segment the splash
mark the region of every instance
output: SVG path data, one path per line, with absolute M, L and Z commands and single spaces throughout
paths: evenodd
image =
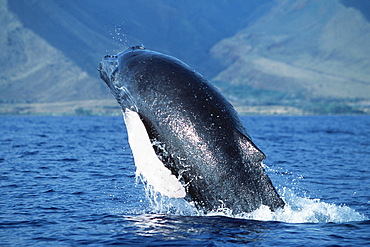
M 149 201 L 149 206 L 146 213 L 163 214 L 177 215 L 188 216 L 199 216 L 200 214 L 194 205 L 190 202 L 189 202 L 182 198 L 172 198 L 165 196 L 158 192 L 154 190 L 153 186 L 151 186 L 144 177 L 140 175 L 136 177 L 137 181 L 141 181 L 144 185 L 146 199 Z
M 268 207 L 263 205 L 258 209 L 250 213 L 243 213 L 235 216 L 236 218 L 257 220 L 264 221 L 277 221 L 289 223 L 329 223 L 327 222 L 340 223 L 354 221 L 359 221 L 368 220 L 368 218 L 347 206 L 344 206 L 326 203 L 318 199 L 303 198 L 296 196 L 294 202 L 287 202 L 286 206 L 282 209 L 277 210 L 276 212 L 272 212 Z M 214 212 L 207 214 L 209 216 L 221 215 L 230 217 L 234 217 L 229 209 L 220 209 Z
M 369 220 L 369 218 L 357 212 L 353 209 L 344 205 L 337 205 L 324 202 L 319 199 L 304 198 L 297 196 L 292 196 L 288 201 L 283 195 L 283 199 L 286 203 L 286 206 L 282 209 L 272 212 L 268 207 L 263 205 L 258 209 L 250 213 L 242 213 L 234 216 L 231 209 L 225 208 L 220 208 L 217 210 L 206 214 L 199 210 L 192 204 L 183 199 L 178 199 L 165 197 L 154 191 L 150 186 L 146 186 L 146 195 L 150 202 L 150 212 L 157 214 L 170 214 L 186 216 L 223 216 L 235 218 L 265 221 L 277 221 L 289 223 L 329 223 L 327 222 L 340 223 L 354 221 L 360 221 Z
M 113 45 L 118 48 L 116 49 L 118 50 L 122 50 L 122 48 L 128 47 L 130 43 L 127 36 L 127 32 L 125 30 L 124 25 L 116 25 L 115 24 L 114 31 L 109 32 L 109 34 L 112 40 Z M 116 50 L 112 51 L 115 52 L 116 52 Z
M 280 192 L 281 195 L 286 204 L 284 208 L 273 212 L 266 206 L 262 206 L 258 209 L 250 213 L 242 213 L 235 216 L 229 208 L 220 208 L 206 214 L 199 210 L 192 204 L 181 198 L 176 199 L 163 196 L 159 193 L 154 191 L 153 188 L 144 181 L 142 182 L 147 185 L 145 186 L 146 196 L 150 203 L 150 213 L 161 214 L 169 214 L 187 216 L 224 216 L 233 218 L 266 221 L 278 221 L 288 223 L 338 223 L 369 220 L 369 218 L 361 214 L 348 206 L 329 203 L 323 201 L 319 199 L 312 199 L 295 195 L 293 191 L 287 187 L 283 187 Z

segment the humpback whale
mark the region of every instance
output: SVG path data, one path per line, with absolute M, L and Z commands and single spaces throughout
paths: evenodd
M 222 208 L 230 209 L 235 214 L 253 211 L 266 204 L 272 211 L 282 208 L 285 204 L 276 191 L 262 164 L 265 155 L 253 142 L 235 110 L 215 86 L 186 64 L 176 58 L 146 49 L 142 46 L 133 46 L 116 55 L 106 55 L 99 64 L 100 76 L 110 89 L 122 109 L 128 133 L 128 137 L 138 174 L 142 174 L 150 186 L 164 196 L 183 198 L 194 203 L 196 207 L 207 213 Z

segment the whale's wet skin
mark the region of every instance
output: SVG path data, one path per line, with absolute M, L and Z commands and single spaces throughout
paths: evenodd
M 100 75 L 110 89 L 122 108 L 138 175 L 141 174 L 153 189 L 168 197 L 184 198 L 194 203 L 199 208 L 207 212 L 223 208 L 229 208 L 234 214 L 253 211 L 264 205 L 274 211 L 284 206 L 284 202 L 277 193 L 263 167 L 262 162 L 266 155 L 254 144 L 234 109 L 213 85 L 192 69 L 177 59 L 160 53 L 147 50 L 140 46 L 136 46 L 116 55 L 104 57 L 99 66 Z

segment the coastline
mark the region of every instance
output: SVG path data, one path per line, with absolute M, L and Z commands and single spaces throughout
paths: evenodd
M 77 116 L 121 116 L 121 109 L 113 98 L 112 99 L 73 101 L 60 102 L 44 103 L 0 103 L 0 116 L 18 116 L 16 115 L 25 116 Z M 343 112 L 339 113 L 331 112 L 326 112 L 326 114 L 320 114 L 308 111 L 298 107 L 281 105 L 264 105 L 258 106 L 234 105 L 235 108 L 239 115 L 243 116 L 248 115 L 291 115 L 295 116 L 316 115 L 370 115 L 370 102 L 365 102 L 360 107 L 357 105 L 353 107 L 361 110 L 357 112 Z

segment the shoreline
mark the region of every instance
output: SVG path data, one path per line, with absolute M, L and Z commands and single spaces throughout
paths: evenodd
M 91 100 L 60 102 L 46 103 L 4 103 L 0 104 L 0 116 L 121 116 L 121 109 L 114 99 L 113 99 Z M 280 105 L 254 106 L 236 105 L 235 108 L 239 115 L 244 116 L 252 115 L 271 116 L 304 116 L 327 115 L 370 115 L 370 105 L 363 106 L 358 113 L 351 112 L 319 114 L 306 111 L 297 107 Z

